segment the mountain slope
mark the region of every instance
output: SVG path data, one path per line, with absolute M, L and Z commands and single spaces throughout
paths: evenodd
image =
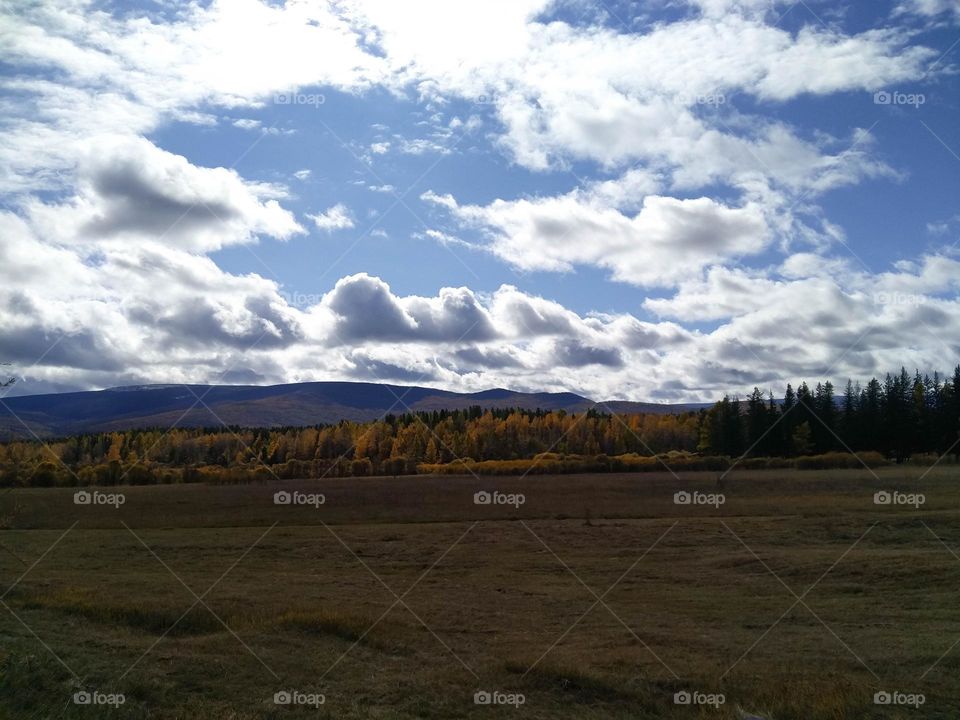
M 150 427 L 185 427 L 231 425 L 262 427 L 332 423 L 340 420 L 369 421 L 390 413 L 461 409 L 469 407 L 582 411 L 594 406 L 594 401 L 573 393 L 522 393 L 498 388 L 475 393 L 460 393 L 432 388 L 355 382 L 312 382 L 267 386 L 173 385 L 138 386 L 95 391 L 5 398 L 0 406 L 0 432 L 5 437 L 56 436 L 84 432 Z M 676 412 L 699 407 L 613 401 L 608 405 L 613 412 Z

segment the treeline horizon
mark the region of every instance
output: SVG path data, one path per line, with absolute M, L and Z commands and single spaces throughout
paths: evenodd
M 704 413 L 697 450 L 712 452 L 719 455 L 789 457 L 838 451 L 856 452 L 875 451 L 898 463 L 918 454 L 942 454 L 960 450 L 960 368 L 958 364 L 951 380 L 935 372 L 933 377 L 916 372 L 911 377 L 903 366 L 898 374 L 886 374 L 882 382 L 873 378 L 864 385 L 849 380 L 840 396 L 830 381 L 818 383 L 812 391 L 805 381 L 795 389 L 788 383 L 782 401 L 777 402 L 770 393 L 765 395 L 757 388 L 745 399 L 725 397 Z
M 618 415 L 591 409 L 584 412 L 472 408 L 388 415 L 376 421 L 279 428 L 157 428 L 80 434 L 50 441 L 19 440 L 0 443 L 0 486 L 104 485 L 210 481 L 214 482 L 452 472 L 483 473 L 645 471 L 661 469 L 724 470 L 739 462 L 745 467 L 859 467 L 957 451 L 960 428 L 960 369 L 958 365 L 951 380 L 901 372 L 862 385 L 849 382 L 839 398 L 832 383 L 788 385 L 781 400 L 756 388 L 745 400 L 727 396 L 708 409 L 671 414 L 637 413 Z

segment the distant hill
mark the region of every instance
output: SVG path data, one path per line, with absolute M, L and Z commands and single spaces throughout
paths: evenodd
M 619 413 L 675 413 L 698 408 L 704 405 L 671 405 L 614 401 L 600 404 L 574 393 L 528 393 L 497 389 L 473 393 L 460 393 L 423 387 L 354 382 L 311 382 L 268 386 L 200 385 L 154 385 L 114 388 L 106 390 L 13 397 L 5 399 L 0 407 L 0 437 L 59 436 L 83 432 L 152 427 L 212 427 L 224 424 L 252 427 L 294 426 L 336 422 L 340 420 L 369 421 L 388 413 L 399 414 L 409 411 L 453 410 L 470 407 L 539 409 L 578 412 L 594 407 Z

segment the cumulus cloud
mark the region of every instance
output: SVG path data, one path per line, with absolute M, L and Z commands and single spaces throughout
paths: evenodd
M 85 287 L 7 290 L 0 294 L 4 346 L 22 349 L 12 360 L 26 365 L 28 354 L 42 357 L 25 386 L 58 388 L 109 384 L 107 378 L 129 382 L 213 381 L 229 373 L 263 382 L 348 378 L 423 383 L 468 390 L 499 386 L 527 388 L 561 387 L 599 398 L 707 400 L 725 392 L 746 392 L 756 382 L 775 389 L 800 377 L 864 377 L 902 363 L 934 369 L 946 354 L 960 351 L 953 338 L 960 337 L 960 262 L 946 255 L 930 255 L 912 265 L 875 276 L 845 272 L 828 257 L 820 264 L 837 272 L 817 271 L 815 258 L 798 258 L 789 277 L 772 267 L 765 273 L 710 271 L 707 281 L 684 284 L 674 296 L 650 309 L 685 322 L 714 318 L 713 328 L 693 332 L 670 320 L 652 322 L 627 313 L 581 315 L 556 302 L 505 285 L 488 295 L 461 288 L 441 288 L 434 296 L 397 296 L 382 279 L 363 274 L 342 278 L 310 308 L 289 307 L 274 283 L 260 278 L 233 276 L 178 249 L 142 249 L 135 254 L 112 252 L 101 266 L 79 268 L 98 276 Z
M 322 305 L 336 316 L 337 321 L 333 334 L 336 341 L 368 340 L 389 341 L 463 342 L 487 340 L 497 336 L 489 313 L 480 304 L 476 296 L 468 288 L 443 288 L 436 298 L 415 297 L 397 298 L 383 280 L 363 274 L 342 278 L 330 293 L 323 298 Z
M 3 188 L 18 192 L 29 187 L 49 187 L 69 176 L 86 138 L 105 133 L 147 134 L 169 120 L 211 125 L 217 118 L 199 109 L 213 105 L 227 108 L 256 107 L 275 94 L 318 83 L 356 92 L 382 80 L 388 75 L 385 61 L 361 48 L 363 38 L 352 29 L 351 21 L 323 6 L 311 7 L 301 4 L 282 7 L 251 0 L 193 5 L 175 14 L 140 12 L 122 13 L 90 12 L 86 3 L 51 3 L 0 10 L 5 60 L 22 68 L 39 68 L 44 75 L 19 76 L 6 86 L 19 100 L 10 104 L 0 140 L 0 158 L 9 171 L 0 179 Z M 53 74 L 63 79 L 60 83 L 45 79 Z
M 786 130 L 764 130 L 752 141 L 730 130 L 735 122 L 714 123 L 698 111 L 698 97 L 744 93 L 762 100 L 783 101 L 803 95 L 872 89 L 922 76 L 938 53 L 909 43 L 907 33 L 881 28 L 850 35 L 814 23 L 795 34 L 765 22 L 762 0 L 699 0 L 703 16 L 651 26 L 646 32 L 624 33 L 612 29 L 541 20 L 551 4 L 545 0 L 511 3 L 492 12 L 482 3 L 459 4 L 454 13 L 445 2 L 418 2 L 419 12 L 400 11 L 393 3 L 376 1 L 354 6 L 296 4 L 281 6 L 242 0 L 191 7 L 173 18 L 121 16 L 85 12 L 79 7 L 34 6 L 7 18 L 9 59 L 63 72 L 74 81 L 76 97 L 66 97 L 58 85 L 36 81 L 19 86 L 34 100 L 8 134 L 2 149 L 22 160 L 26 142 L 39 149 L 43 134 L 76 134 L 76 122 L 63 123 L 64 108 L 102 105 L 104 110 L 90 113 L 90 125 L 145 133 L 171 117 L 204 123 L 199 107 L 211 103 L 231 107 L 257 106 L 276 94 L 319 85 L 355 93 L 379 84 L 399 93 L 414 87 L 433 96 L 485 97 L 505 129 L 501 144 L 523 165 L 538 169 L 575 157 L 614 166 L 638 160 L 683 170 L 683 175 L 698 178 L 741 163 L 748 152 L 760 158 L 772 174 L 803 172 L 814 173 L 819 149 Z M 443 146 L 425 138 L 407 143 L 407 152 L 443 151 Z M 921 9 L 932 11 L 940 0 L 914 0 Z M 92 41 L 109 36 L 109 44 Z
M 238 276 L 224 272 L 210 259 L 163 242 L 124 242 L 75 240 L 54 248 L 37 235 L 38 228 L 9 213 L 0 215 L 0 228 L 6 237 L 0 261 L 0 325 L 5 329 L 0 344 L 23 371 L 35 362 L 39 365 L 31 371 L 32 382 L 22 383 L 25 390 L 51 383 L 50 387 L 105 386 L 152 379 L 159 382 L 217 377 L 217 373 L 229 369 L 225 358 L 238 351 L 286 347 L 303 338 L 297 313 L 284 302 L 274 283 L 254 275 Z
M 646 197 L 640 210 L 632 216 L 586 201 L 575 192 L 561 197 L 511 201 L 498 200 L 486 206 L 453 206 L 453 214 L 462 222 L 480 228 L 490 239 L 484 248 L 516 267 L 525 270 L 571 271 L 576 265 L 590 265 L 608 269 L 615 280 L 646 286 L 671 285 L 681 279 L 698 273 L 703 267 L 733 257 L 757 253 L 765 248 L 771 236 L 762 211 L 755 204 L 733 209 L 709 198 L 682 199 L 653 195 Z
M 486 93 L 506 131 L 500 142 L 518 164 L 542 170 L 577 158 L 616 168 L 637 160 L 669 172 L 687 186 L 731 179 L 748 167 L 781 183 L 808 184 L 821 174 L 824 148 L 798 136 L 791 127 L 750 116 L 751 133 L 734 110 L 733 97 L 740 92 L 761 101 L 783 101 L 809 94 L 819 95 L 852 90 L 866 93 L 887 84 L 920 77 L 937 54 L 930 49 L 908 45 L 908 34 L 880 29 L 849 36 L 816 24 L 794 34 L 765 23 L 760 15 L 711 12 L 700 18 L 656 25 L 648 32 L 635 34 L 595 28 L 583 29 L 561 23 L 517 25 L 508 43 L 494 45 L 476 57 L 452 50 L 442 63 L 437 40 L 426 38 L 414 46 L 405 35 L 414 31 L 394 18 L 381 22 L 386 48 L 397 51 L 408 74 L 419 70 L 441 88 L 469 97 Z M 371 22 L 381 21 L 376 11 L 370 10 Z M 704 108 L 726 112 L 705 113 Z
M 674 4 L 679 20 L 650 23 L 634 31 L 561 17 L 548 0 L 488 4 L 436 2 L 286 3 L 233 0 L 191 5 L 179 11 L 92 12 L 86 3 L 44 3 L 0 11 L 5 64 L 0 190 L 8 201 L 0 215 L 0 346 L 18 364 L 41 359 L 21 388 L 99 387 L 127 382 L 234 381 L 263 382 L 352 378 L 430 383 L 459 389 L 563 387 L 600 398 L 707 400 L 725 392 L 822 373 L 860 376 L 904 363 L 930 369 L 959 350 L 958 262 L 945 250 L 872 274 L 831 254 L 831 244 L 844 237 L 816 205 L 827 192 L 874 178 L 901 176 L 877 154 L 873 134 L 849 126 L 832 134 L 788 123 L 782 110 L 798 99 L 848 93 L 851 97 L 950 71 L 938 52 L 920 43 L 910 29 L 880 27 L 848 32 L 813 21 L 789 31 L 770 21 L 789 5 L 765 0 L 695 0 Z M 216 130 L 223 119 L 260 112 L 278 96 L 312 91 L 417 100 L 424 112 L 408 139 L 378 124 L 352 145 L 377 162 L 453 152 L 452 134 L 484 127 L 487 141 L 527 178 L 551 177 L 539 194 L 460 195 L 460 185 L 438 186 L 421 196 L 452 227 L 423 233 L 451 247 L 470 243 L 519 270 L 565 272 L 595 267 L 617 282 L 666 291 L 637 299 L 632 312 L 587 312 L 505 283 L 476 289 L 424 284 L 423 295 L 398 295 L 382 278 L 357 273 L 317 288 L 309 307 L 293 307 L 271 279 L 222 270 L 211 253 L 264 239 L 285 241 L 305 232 L 289 209 L 288 189 L 226 167 L 206 167 L 156 145 L 174 122 Z M 958 16 L 953 0 L 903 0 L 900 10 L 936 22 Z M 322 232 L 349 229 L 355 220 L 343 202 L 307 217 Z M 372 175 L 356 182 L 375 193 L 396 194 L 395 186 Z M 551 171 L 588 172 L 571 191 Z M 310 170 L 287 168 L 269 176 L 310 180 Z M 264 120 L 234 119 L 239 129 L 262 130 Z M 436 110 L 457 103 L 456 116 Z
M 353 228 L 355 224 L 353 217 L 348 208 L 343 203 L 337 203 L 322 213 L 314 214 L 307 214 L 307 217 L 312 220 L 316 227 L 320 230 L 329 233 L 339 230 Z
M 711 267 L 703 279 L 692 279 L 681 284 L 675 295 L 664 298 L 649 298 L 644 301 L 644 307 L 662 317 L 674 318 L 689 322 L 697 322 L 718 320 L 748 313 L 762 306 L 769 301 L 770 293 L 777 289 L 778 282 L 767 278 L 764 274 L 723 267 Z
M 304 232 L 291 213 L 280 206 L 278 199 L 285 196 L 284 188 L 245 181 L 233 169 L 197 167 L 182 156 L 164 151 L 145 139 L 119 136 L 104 136 L 93 140 L 89 151 L 79 160 L 77 193 L 64 203 L 50 205 L 37 202 L 28 205 L 32 223 L 47 237 L 61 241 L 94 243 L 114 241 L 126 244 L 144 241 L 158 242 L 196 252 L 208 252 L 233 244 L 254 242 L 260 234 L 282 239 Z
M 926 256 L 917 264 L 877 275 L 853 270 L 846 261 L 804 255 L 784 264 L 787 276 L 774 271 L 746 273 L 714 268 L 706 280 L 684 284 L 672 299 L 646 301 L 646 305 L 659 314 L 685 321 L 724 320 L 715 330 L 697 339 L 696 346 L 704 365 L 690 358 L 683 363 L 694 384 L 722 381 L 736 388 L 735 367 L 747 367 L 758 377 L 776 378 L 779 386 L 792 378 L 822 376 L 862 378 L 903 364 L 928 370 L 942 369 L 943 357 L 954 357 L 958 348 L 951 333 L 960 321 L 956 274 L 960 267 L 955 259 L 942 254 Z
M 569 367 L 583 367 L 591 365 L 597 365 L 613 367 L 621 367 L 624 363 L 623 358 L 619 350 L 615 348 L 600 348 L 587 345 L 578 340 L 564 340 L 554 343 L 553 351 L 558 365 Z
M 485 348 L 472 346 L 455 351 L 453 355 L 455 360 L 456 366 L 468 370 L 486 369 L 499 370 L 506 368 L 524 368 L 523 362 L 516 356 L 516 350 L 509 347 L 497 348 Z

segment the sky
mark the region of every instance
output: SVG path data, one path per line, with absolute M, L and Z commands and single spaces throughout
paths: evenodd
M 365 0 L 361 2 L 101 2 L 43 0 L 0 4 L 0 359 L 19 380 L 4 393 L 29 394 L 160 383 L 266 384 L 322 380 L 356 380 L 474 390 L 574 391 L 599 400 L 706 401 L 759 388 L 781 394 L 786 382 L 863 380 L 900 368 L 950 372 L 960 359 L 960 0 L 777 1 L 769 0 L 651 0 L 647 2 Z

